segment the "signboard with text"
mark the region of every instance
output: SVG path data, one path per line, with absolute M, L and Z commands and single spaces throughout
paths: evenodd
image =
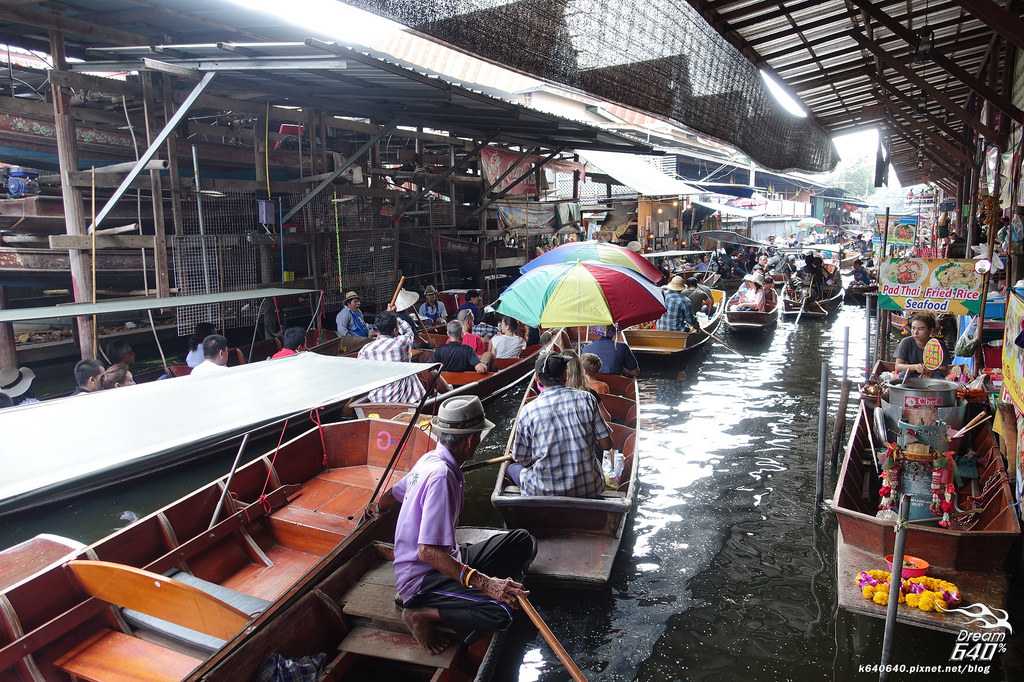
M 1002 362 L 1003 384 L 1004 390 L 1018 410 L 1024 411 L 1024 349 L 1017 342 L 1021 340 L 1020 336 L 1024 331 L 1024 299 L 1019 294 L 1013 293 L 1008 295 L 1005 320 L 1005 328 L 1002 349 Z
M 961 315 L 979 313 L 982 282 L 982 276 L 975 271 L 973 260 L 909 258 L 892 257 L 882 260 L 879 275 L 879 294 L 881 307 L 892 310 L 902 310 L 909 314 L 915 312 L 947 313 Z

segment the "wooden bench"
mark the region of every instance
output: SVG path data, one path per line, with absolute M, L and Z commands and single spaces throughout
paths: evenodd
M 108 629 L 103 629 L 73 648 L 55 661 L 57 667 L 75 677 L 92 682 L 158 682 L 182 680 L 203 661 L 138 638 Z

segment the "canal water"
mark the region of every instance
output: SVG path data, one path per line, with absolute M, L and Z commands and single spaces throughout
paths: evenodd
M 850 377 L 859 380 L 864 364 L 864 308 L 846 306 L 829 322 L 782 322 L 774 333 L 757 340 L 723 336 L 734 352 L 712 344 L 684 362 L 642 361 L 639 505 L 616 564 L 610 589 L 597 592 L 536 592 L 533 602 L 590 680 L 688 680 L 872 680 L 878 673 L 858 672 L 858 667 L 879 662 L 883 622 L 837 611 L 835 583 L 835 523 L 829 514 L 814 514 L 814 483 L 820 363 L 830 363 L 832 411 L 837 403 L 843 351 L 843 327 L 850 327 Z M 0 528 L 0 547 L 42 532 L 53 532 L 91 542 L 221 474 L 231 465 L 229 455 L 98 495 L 4 522 Z M 557 660 L 532 629 L 519 626 L 512 631 L 501 668 L 502 680 L 547 681 L 568 679 Z M 901 626 L 897 628 L 894 664 L 935 665 L 949 661 L 953 638 Z M 488 469 L 468 474 L 465 525 L 499 525 L 489 501 L 495 470 Z M 499 425 L 482 448 L 481 458 L 500 454 L 522 393 L 518 390 L 489 405 L 489 416 Z M 947 679 L 1010 679 L 995 667 L 989 675 L 958 675 Z M 894 675 L 892 679 L 937 679 L 933 673 L 925 676 Z M 856 391 L 851 396 L 850 416 L 856 406 Z M 829 475 L 826 498 L 835 479 Z

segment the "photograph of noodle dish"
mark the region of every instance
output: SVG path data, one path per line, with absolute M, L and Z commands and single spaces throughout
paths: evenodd
M 913 259 L 899 259 L 891 261 L 888 268 L 886 268 L 885 278 L 888 283 L 900 285 L 919 285 L 923 279 L 926 272 L 926 267 L 924 261 Z
M 980 288 L 980 281 L 981 277 L 975 270 L 972 262 L 947 262 L 935 268 L 932 275 L 933 286 L 944 288 L 960 288 L 975 289 Z

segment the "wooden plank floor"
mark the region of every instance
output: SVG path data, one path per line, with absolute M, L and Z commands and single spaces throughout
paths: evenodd
M 573 532 L 565 535 L 538 537 L 538 553 L 527 574 L 529 584 L 536 584 L 587 587 L 598 587 L 608 582 L 621 539 L 605 535 Z M 472 527 L 459 527 L 456 536 L 459 543 L 472 543 L 479 542 L 504 531 L 500 529 Z
M 101 682 L 169 682 L 183 679 L 202 661 L 192 657 L 135 637 L 111 630 L 103 630 L 83 642 L 55 661 L 56 666 L 79 679 Z
M 857 574 L 864 569 L 886 569 L 885 559 L 843 542 L 841 530 L 837 530 L 837 589 L 839 606 L 851 612 L 883 619 L 886 614 L 886 608 L 865 599 L 856 583 Z M 927 575 L 954 582 L 961 590 L 961 607 L 980 602 L 990 607 L 1004 609 L 1008 585 L 1006 575 L 971 571 L 951 571 L 932 567 Z M 906 624 L 954 634 L 963 629 L 985 632 L 977 625 L 966 625 L 969 619 L 961 614 L 926 612 L 903 605 L 897 610 L 898 622 Z
M 320 557 L 314 554 L 303 552 L 280 545 L 274 545 L 265 551 L 273 565 L 269 567 L 254 563 L 250 563 L 222 583 L 225 587 L 272 602 L 290 587 L 318 561 Z

